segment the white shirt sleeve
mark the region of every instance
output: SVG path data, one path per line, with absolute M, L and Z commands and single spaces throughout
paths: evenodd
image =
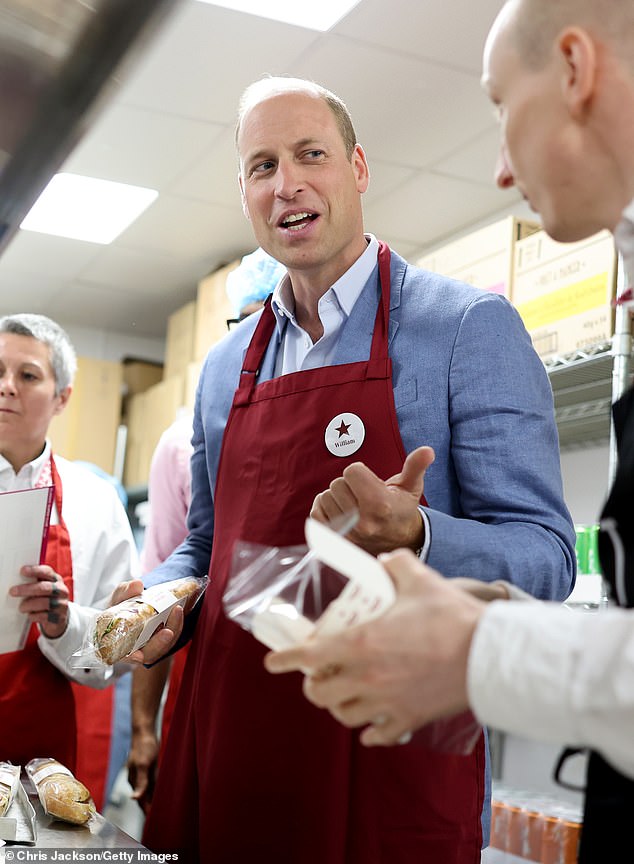
M 467 681 L 470 703 L 475 714 L 483 724 L 530 738 L 573 746 L 588 746 L 598 751 L 620 771 L 634 778 L 634 611 L 612 608 L 592 613 L 569 609 L 559 604 L 497 601 L 489 604 L 476 629 L 470 652 Z
M 112 593 L 119 583 L 139 576 L 140 572 L 137 550 L 127 515 L 114 487 L 85 468 L 55 456 L 63 488 L 63 516 L 70 536 L 73 571 L 74 599 L 70 606 L 69 624 L 64 634 L 57 639 L 49 639 L 42 635 L 38 639 L 39 648 L 49 661 L 69 677 L 81 683 L 96 687 L 104 687 L 113 680 L 113 668 L 101 666 L 88 670 L 74 668 L 71 661 L 72 654 L 80 648 L 97 609 L 104 609 L 109 605 Z M 123 665 L 114 669 L 117 675 L 129 670 L 129 666 Z

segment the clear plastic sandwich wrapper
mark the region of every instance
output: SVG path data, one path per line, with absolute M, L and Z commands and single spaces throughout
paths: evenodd
M 4 761 L 0 761 L 0 817 L 4 817 L 13 800 L 20 781 L 20 766 Z
M 163 626 L 173 608 L 179 604 L 187 615 L 201 599 L 208 583 L 207 575 L 200 577 L 185 577 L 146 588 L 140 595 L 123 601 L 100 612 L 96 612 L 93 620 L 88 628 L 81 648 L 72 655 L 71 664 L 72 668 L 91 668 L 113 665 L 146 644 L 159 627 Z
M 36 815 L 32 805 L 21 781 L 21 766 L 0 760 L 0 845 L 7 843 L 18 843 L 22 845 L 32 845 L 36 842 L 37 834 Z
M 85 825 L 96 811 L 95 805 L 90 792 L 84 784 L 77 780 L 67 766 L 50 757 L 35 757 L 26 764 L 26 771 L 36 791 L 45 814 L 62 821 L 77 825 Z
M 281 650 L 299 644 L 314 635 L 334 634 L 381 616 L 396 600 L 393 582 L 385 569 L 377 559 L 343 537 L 358 520 L 358 514 L 352 511 L 330 527 L 309 518 L 305 524 L 306 546 L 270 547 L 239 541 L 234 548 L 231 573 L 222 599 L 226 615 L 272 650 Z M 430 723 L 412 735 L 403 736 L 402 744 L 411 741 L 434 751 L 467 754 L 471 752 L 483 729 L 470 711 Z

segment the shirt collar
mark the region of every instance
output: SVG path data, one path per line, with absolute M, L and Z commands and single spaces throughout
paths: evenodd
M 19 477 L 30 489 L 36 482 L 46 461 L 50 458 L 51 452 L 51 446 L 48 439 L 41 454 L 35 459 L 23 466 L 16 475 L 11 464 L 0 453 L 0 478 L 7 482 L 9 478 L 13 479 Z
M 324 296 L 332 290 L 343 313 L 348 317 L 365 285 L 377 264 L 379 244 L 377 239 L 373 234 L 366 233 L 367 248 L 352 265 L 328 290 Z M 286 318 L 295 321 L 294 313 L 295 305 L 290 278 L 286 273 L 273 291 L 271 305 L 275 316 L 278 331 L 282 334 Z

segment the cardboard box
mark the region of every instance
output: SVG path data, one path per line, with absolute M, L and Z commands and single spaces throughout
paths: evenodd
M 124 396 L 130 396 L 143 392 L 155 384 L 159 383 L 164 378 L 164 369 L 163 364 L 130 358 L 122 360 Z
M 617 271 L 617 255 L 612 235 L 607 231 L 602 231 L 586 240 L 575 243 L 559 243 L 551 239 L 543 230 L 518 242 L 515 251 L 512 301 L 518 310 L 531 337 L 535 348 L 542 359 L 563 355 L 610 340 L 614 327 L 614 311 L 611 303 L 615 295 Z
M 196 315 L 193 360 L 202 360 L 210 347 L 226 335 L 228 330 L 226 321 L 234 317 L 234 312 L 226 290 L 226 279 L 228 274 L 240 264 L 241 258 L 236 260 L 199 281 L 196 305 Z
M 494 292 L 510 298 L 515 244 L 519 240 L 539 230 L 541 226 L 536 222 L 510 216 L 467 235 L 440 248 L 416 261 L 417 266 L 442 274 L 482 289 Z
M 152 456 L 162 432 L 175 420 L 179 409 L 183 405 L 184 391 L 184 376 L 178 375 L 162 381 L 140 394 L 137 394 L 130 399 L 128 414 L 128 430 L 124 471 L 124 486 L 135 486 L 147 484 Z
M 126 416 L 127 433 L 123 476 L 124 486 L 129 487 L 144 485 L 147 481 L 147 475 L 143 476 L 141 465 L 141 458 L 143 438 L 145 433 L 145 392 L 132 395 L 127 401 Z
M 72 393 L 68 404 L 62 414 L 54 417 L 49 429 L 49 434 L 54 450 L 69 459 L 91 462 L 112 475 L 114 468 L 114 460 L 118 427 L 120 422 L 122 384 L 123 376 L 121 363 L 78 356 L 78 366 Z
M 163 373 L 163 378 L 168 379 L 176 375 L 183 374 L 189 362 L 194 359 L 194 347 L 196 312 L 196 301 L 192 300 L 168 317 L 166 340 L 165 361 Z
M 202 360 L 191 361 L 188 365 L 185 375 L 184 390 L 184 406 L 193 412 L 195 405 L 195 400 L 199 378 L 203 362 Z

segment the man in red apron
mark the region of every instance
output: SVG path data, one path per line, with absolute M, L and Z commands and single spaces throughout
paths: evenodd
M 9 592 L 21 599 L 20 610 L 32 621 L 24 649 L 0 655 L 0 757 L 22 764 L 37 756 L 55 756 L 88 786 L 99 809 L 103 806 L 110 744 L 112 690 L 87 688 L 70 680 L 67 664 L 72 650 L 82 644 L 78 639 L 93 603 L 105 605 L 119 581 L 129 577 L 135 561 L 134 543 L 125 512 L 112 488 L 85 469 L 52 454 L 46 435 L 51 418 L 63 410 L 69 398 L 75 366 L 74 352 L 65 333 L 53 321 L 38 315 L 12 315 L 0 319 L 0 490 L 5 491 L 53 485 L 54 499 L 43 564 L 25 565 L 21 574 L 27 578 Z M 103 686 L 103 672 L 90 675 L 91 683 Z
M 237 539 L 278 547 L 303 543 L 303 525 L 316 498 L 329 511 L 317 514 L 327 520 L 349 505 L 351 493 L 363 507 L 355 540 L 375 553 L 400 546 L 431 549 L 430 512 L 419 509 L 431 443 L 437 455 L 424 494 L 450 522 L 469 525 L 468 497 L 497 521 L 518 505 L 517 481 L 530 504 L 520 528 L 501 526 L 499 550 L 487 551 L 488 524 L 453 545 L 459 567 L 462 555 L 481 558 L 479 578 L 498 578 L 506 569 L 519 572 L 531 589 L 549 596 L 567 592 L 572 578 L 574 536 L 557 481 L 558 459 L 547 379 L 516 314 L 500 298 L 414 270 L 364 230 L 360 200 L 370 175 L 346 108 L 334 95 L 307 82 L 269 78 L 247 91 L 238 131 L 243 205 L 260 245 L 289 270 L 260 315 L 243 323 L 208 354 L 199 385 L 194 422 L 190 537 L 151 577 L 151 582 L 199 572 L 211 550 L 210 583 L 196 626 L 144 839 L 151 850 L 178 851 L 182 860 L 223 864 L 261 860 L 281 864 L 475 864 L 480 861 L 482 808 L 485 797 L 485 750 L 482 736 L 469 756 L 435 752 L 413 744 L 389 750 L 368 750 L 351 732 L 303 699 L 300 675 L 272 677 L 263 670 L 264 646 L 224 616 L 221 603 Z M 533 385 L 519 400 L 505 376 L 496 374 L 485 352 L 501 338 Z M 549 561 L 548 578 L 527 559 L 525 571 L 508 548 L 510 537 L 530 534 L 532 555 Z M 497 447 L 513 451 L 514 484 L 502 506 L 495 465 L 510 464 Z M 481 444 L 473 432 L 489 412 L 495 416 L 503 446 L 490 437 Z M 546 480 L 523 455 L 525 449 L 547 454 Z M 144 652 L 145 663 L 158 658 L 158 643 Z M 466 366 L 484 392 L 463 381 Z M 553 547 L 554 530 L 564 540 Z

